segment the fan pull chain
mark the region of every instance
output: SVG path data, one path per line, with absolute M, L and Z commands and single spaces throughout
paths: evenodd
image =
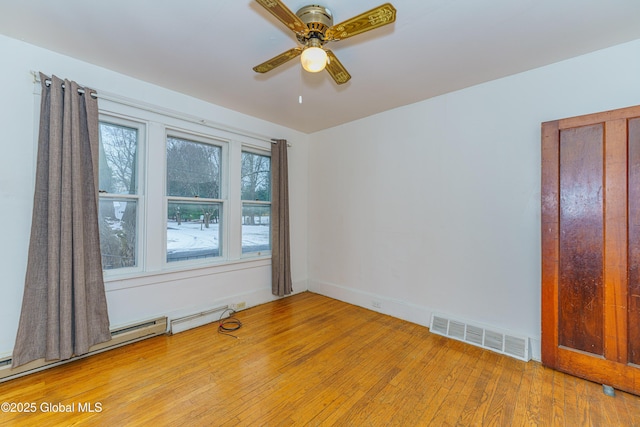
M 301 106 L 303 102 L 303 86 L 304 72 L 302 67 L 298 67 L 300 68 L 299 81 L 299 93 L 298 102 Z

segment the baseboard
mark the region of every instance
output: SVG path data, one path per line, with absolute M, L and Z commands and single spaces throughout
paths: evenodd
M 312 292 L 385 314 L 401 319 L 424 326 L 429 329 L 433 313 L 439 313 L 442 311 L 432 307 L 428 307 L 397 299 L 391 298 L 368 292 L 347 287 L 331 283 L 309 280 L 308 289 Z M 529 337 L 530 352 L 532 360 L 541 361 L 541 345 L 539 336 Z M 499 325 L 487 325 L 490 329 L 493 328 L 509 332 L 508 328 L 504 328 Z M 465 319 L 472 324 L 484 324 L 471 319 Z M 510 331 L 515 335 L 523 335 L 515 331 Z M 450 316 L 454 318 L 458 316 Z

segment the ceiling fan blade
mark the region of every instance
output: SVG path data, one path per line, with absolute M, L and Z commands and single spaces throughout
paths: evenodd
M 350 80 L 351 76 L 340 62 L 332 51 L 328 49 L 325 49 L 329 60 L 327 61 L 326 69 L 331 76 L 338 85 L 343 84 Z
M 304 49 L 301 47 L 296 47 L 284 52 L 253 68 L 254 71 L 260 73 L 265 73 L 279 66 L 296 57 L 300 55 Z
M 394 22 L 396 18 L 396 9 L 388 2 L 373 9 L 331 27 L 325 32 L 325 40 L 340 40 L 360 34 Z
M 298 16 L 293 13 L 290 9 L 279 0 L 256 0 L 256 1 L 289 28 L 297 34 L 302 35 L 306 35 L 309 31 L 307 27 Z

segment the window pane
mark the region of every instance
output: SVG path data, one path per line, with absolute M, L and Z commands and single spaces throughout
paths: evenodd
M 270 179 L 271 175 L 270 166 L 270 157 L 248 152 L 242 152 L 241 177 L 241 200 L 271 201 L 271 184 Z
M 200 203 L 168 202 L 167 236 L 167 262 L 214 257 L 221 256 L 221 245 L 220 222 L 222 205 L 218 203 Z
M 221 147 L 180 139 L 173 137 L 167 137 L 167 196 L 195 197 L 220 199 L 221 174 Z
M 138 139 L 138 130 L 134 128 L 108 123 L 100 122 L 99 182 L 99 190 L 114 194 L 137 194 L 137 174 L 136 167 L 137 163 Z
M 137 201 L 124 199 L 100 198 L 99 207 L 100 246 L 101 246 L 103 269 L 112 269 L 128 267 L 135 267 L 137 264 L 136 256 L 137 250 L 136 234 L 137 222 Z
M 248 253 L 266 251 L 271 250 L 270 241 L 270 220 L 271 206 L 259 205 L 243 204 L 242 215 L 242 253 Z

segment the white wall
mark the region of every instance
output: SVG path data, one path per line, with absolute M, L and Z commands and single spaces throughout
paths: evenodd
M 287 139 L 292 145 L 289 151 L 292 264 L 292 276 L 295 291 L 307 290 L 307 183 L 308 135 L 244 115 L 83 62 L 12 39 L 0 35 L 0 55 L 3 59 L 0 68 L 0 129 L 2 129 L 0 165 L 0 219 L 2 226 L 2 244 L 0 250 L 1 293 L 0 306 L 0 356 L 10 354 L 13 348 L 21 305 L 30 229 L 34 182 L 37 126 L 34 122 L 34 112 L 38 109 L 31 70 L 70 79 L 94 88 L 164 108 L 181 112 L 257 134 Z M 186 273 L 154 274 L 137 279 L 112 282 L 107 284 L 110 319 L 113 327 L 158 315 L 168 315 L 172 317 L 189 314 L 230 302 L 246 301 L 249 306 L 272 300 L 269 261 L 258 261 L 225 267 L 200 269 Z
M 309 289 L 371 309 L 375 300 L 384 312 L 428 326 L 432 311 L 532 338 L 533 358 L 540 358 L 540 125 L 543 121 L 640 104 L 640 40 L 396 109 L 311 135 L 309 191 Z

